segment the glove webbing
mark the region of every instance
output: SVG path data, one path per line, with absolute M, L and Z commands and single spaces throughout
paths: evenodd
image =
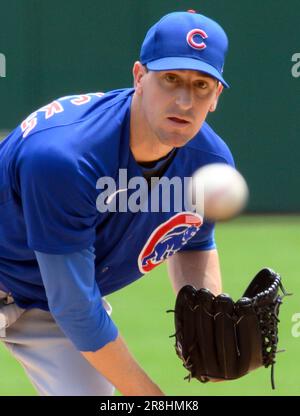
M 263 364 L 266 369 L 271 365 L 271 384 L 273 391 L 275 388 L 274 369 L 276 354 L 280 352 L 284 352 L 286 350 L 277 350 L 278 340 L 278 324 L 280 321 L 278 318 L 279 310 L 283 297 L 292 295 L 291 293 L 287 293 L 284 288 L 280 279 L 276 278 L 274 283 L 270 289 L 258 294 L 254 299 L 253 303 L 257 314 L 262 335 L 262 348 Z M 268 306 L 264 304 L 266 299 L 277 293 L 278 288 L 279 286 L 283 294 L 284 295 L 275 297 L 274 302 Z

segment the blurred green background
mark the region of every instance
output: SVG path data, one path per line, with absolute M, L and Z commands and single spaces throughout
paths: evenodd
M 300 289 L 299 269 L 298 265 L 300 238 L 300 216 L 246 216 L 227 223 L 219 224 L 217 228 L 217 238 L 223 277 L 223 291 L 229 293 L 235 301 L 242 295 L 252 277 L 264 266 L 268 266 L 281 273 L 285 288 L 295 295 L 284 298 L 281 308 L 279 330 L 279 349 L 286 349 L 286 352 L 278 354 L 275 369 L 276 390 L 271 390 L 270 369 L 261 368 L 236 381 L 202 384 L 194 380 L 189 383 L 183 379 L 187 374 L 176 354 L 173 345 L 175 341 L 167 336 L 174 333 L 173 315 L 165 311 L 174 307 L 174 296 L 166 272 L 166 267 L 162 265 L 132 285 L 107 297 L 113 307 L 113 318 L 138 361 L 149 374 L 160 386 L 166 394 L 171 396 L 182 395 L 190 396 L 223 395 L 285 396 L 300 395 L 300 367 L 298 358 L 300 349 L 300 331 L 294 328 L 295 334 L 299 333 L 299 337 L 293 337 L 292 329 L 298 323 L 292 322 L 292 317 L 300 311 L 299 293 Z M 0 376 L 0 395 L 31 395 L 36 394 L 26 378 L 23 370 L 5 349 L 1 345 L 0 354 L 1 371 Z
M 225 29 L 231 42 L 224 74 L 231 87 L 223 95 L 216 113 L 209 116 L 209 122 L 230 147 L 234 155 L 238 169 L 245 175 L 250 188 L 250 201 L 247 212 L 256 215 L 243 217 L 217 226 L 217 241 L 221 258 L 224 288 L 235 300 L 241 295 L 249 281 L 260 268 L 269 266 L 281 272 L 286 288 L 295 295 L 284 300 L 281 313 L 280 338 L 279 349 L 286 348 L 287 352 L 278 355 L 275 373 L 277 390 L 271 391 L 270 370 L 260 369 L 237 381 L 204 385 L 194 381 L 188 383 L 182 379 L 187 375 L 174 351 L 173 342 L 167 335 L 173 333 L 173 316 L 164 312 L 174 306 L 174 299 L 164 265 L 131 286 L 109 297 L 114 309 L 113 317 L 140 363 L 168 395 L 300 395 L 300 365 L 297 358 L 300 350 L 300 338 L 292 336 L 292 317 L 300 311 L 300 281 L 299 276 L 300 216 L 294 215 L 261 216 L 256 214 L 295 214 L 300 212 L 299 138 L 300 122 L 299 112 L 300 78 L 292 75 L 292 55 L 300 53 L 299 34 L 300 1 L 260 0 L 203 0 L 199 1 L 145 0 L 74 0 L 70 1 L 22 0 L 0 0 L 0 52 L 6 56 L 6 78 L 0 78 L 0 131 L 9 131 L 34 110 L 59 96 L 88 92 L 105 91 L 132 85 L 131 67 L 138 57 L 141 43 L 147 29 L 165 13 L 193 8 L 216 19 Z M 1 345 L 0 350 L 0 395 L 28 395 L 35 394 L 22 369 Z

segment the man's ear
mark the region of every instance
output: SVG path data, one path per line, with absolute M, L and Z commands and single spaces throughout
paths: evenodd
M 134 83 L 134 87 L 137 93 L 140 94 L 142 90 L 142 85 L 141 81 L 143 76 L 147 73 L 147 71 L 146 67 L 142 65 L 139 61 L 136 61 L 134 64 L 132 72 L 133 73 Z
M 222 84 L 219 81 L 219 84 L 217 88 L 217 91 L 216 96 L 213 103 L 211 105 L 209 110 L 210 112 L 214 112 L 216 110 L 218 102 L 220 96 L 223 91 L 224 88 Z

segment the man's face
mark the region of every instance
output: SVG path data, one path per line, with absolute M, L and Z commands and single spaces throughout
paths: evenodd
M 139 95 L 143 113 L 147 123 L 150 128 L 155 134 L 160 142 L 166 145 L 174 147 L 180 147 L 184 145 L 195 136 L 200 129 L 207 116 L 208 112 L 215 110 L 218 98 L 222 91 L 223 87 L 216 79 L 197 71 L 187 70 L 147 71 L 139 62 L 134 65 L 139 65 L 134 72 L 136 93 Z

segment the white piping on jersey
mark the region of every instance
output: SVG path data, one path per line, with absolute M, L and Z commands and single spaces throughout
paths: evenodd
M 113 199 L 118 193 L 123 192 L 128 190 L 128 188 L 123 188 L 125 189 L 120 189 L 116 191 L 107 197 L 106 202 L 105 200 L 105 205 L 109 205 L 112 201 Z

